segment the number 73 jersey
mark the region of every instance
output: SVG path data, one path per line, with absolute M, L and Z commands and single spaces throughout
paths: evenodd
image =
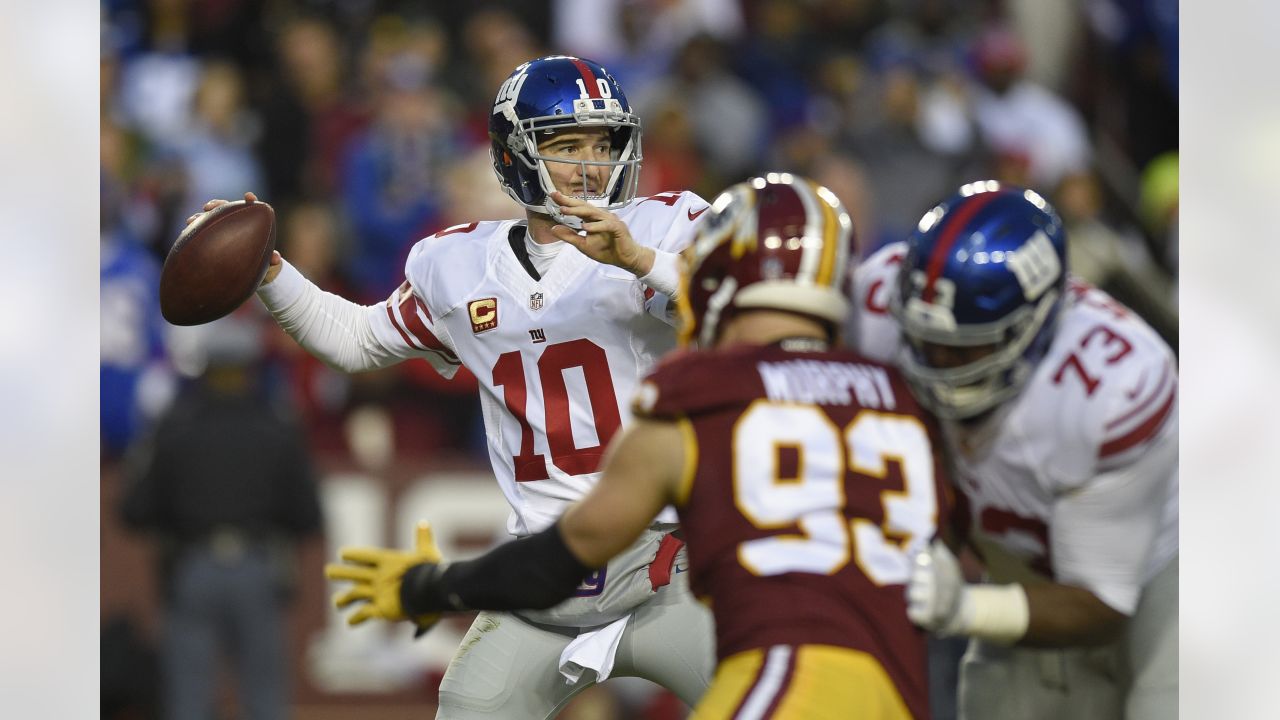
M 1099 289 L 1070 277 L 1054 341 L 1018 396 L 972 428 L 954 422 L 943 427 L 955 463 L 954 478 L 967 508 L 963 518 L 995 581 L 1032 581 L 1036 576 L 1086 588 L 1120 612 L 1133 613 L 1142 587 L 1178 553 L 1177 368 L 1172 351 L 1142 319 Z M 887 308 L 905 246 L 893 243 L 858 267 L 854 302 L 859 311 L 855 337 L 859 349 L 879 359 L 892 359 L 900 350 L 898 328 Z
M 748 649 L 779 645 L 818 644 L 844 647 L 865 653 L 888 673 L 915 717 L 927 717 L 926 654 L 924 636 L 906 617 L 905 591 L 914 552 L 929 544 L 950 508 L 934 422 L 917 405 L 897 371 L 849 351 L 791 352 L 776 345 L 679 355 L 663 361 L 646 382 L 638 396 L 636 413 L 679 423 L 685 429 L 687 474 L 676 506 L 688 541 L 692 589 L 712 602 L 720 659 Z
M 489 455 L 494 473 L 512 509 L 507 530 L 521 536 L 545 528 L 598 480 L 597 468 L 609 439 L 631 417 L 627 404 L 641 376 L 675 343 L 674 330 L 667 320 L 668 297 L 656 294 L 628 271 L 596 262 L 566 244 L 537 281 L 521 263 L 513 244 L 523 249 L 524 227 L 516 221 L 474 223 L 447 229 L 417 243 L 408 255 L 405 284 L 373 314 L 374 331 L 379 342 L 403 358 L 422 357 L 448 378 L 464 364 L 478 379 Z M 640 198 L 617 212 L 638 243 L 674 254 L 689 242 L 688 230 L 706 203 L 687 191 Z

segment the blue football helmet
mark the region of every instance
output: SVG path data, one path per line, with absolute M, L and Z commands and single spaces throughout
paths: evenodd
M 906 344 L 900 364 L 923 402 L 941 417 L 953 419 L 973 418 L 1017 395 L 1051 345 L 1064 296 L 1067 270 L 1065 230 L 1055 211 L 1041 196 L 1030 190 L 1005 187 L 994 181 L 980 181 L 964 185 L 958 193 L 924 215 L 910 239 L 890 308 L 899 323 Z
M 489 122 L 493 167 L 506 193 L 527 209 L 551 215 L 560 222 L 578 226 L 578 218 L 563 216 L 549 194 L 555 190 L 545 163 L 560 161 L 539 155 L 538 142 L 555 131 L 570 127 L 609 127 L 613 150 L 609 161 L 580 161 L 584 176 L 589 165 L 611 167 L 607 182 L 599 195 L 585 197 L 593 205 L 607 209 L 620 208 L 635 197 L 642 157 L 640 119 L 633 113 L 624 93 L 612 75 L 594 61 L 569 56 L 547 56 L 523 64 L 516 68 L 498 91 Z

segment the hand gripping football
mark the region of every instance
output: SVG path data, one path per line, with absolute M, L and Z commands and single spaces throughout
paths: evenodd
M 183 231 L 168 253 L 161 273 L 159 293 L 162 316 L 174 325 L 197 325 L 207 323 L 231 313 L 252 295 L 263 279 L 275 246 L 276 227 L 274 210 L 266 202 L 236 201 L 224 204 L 203 214 Z

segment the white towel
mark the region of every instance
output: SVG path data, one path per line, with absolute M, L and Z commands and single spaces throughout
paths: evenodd
M 615 656 L 630 615 L 627 615 L 602 628 L 580 634 L 566 646 L 560 657 L 559 670 L 566 679 L 566 683 L 571 685 L 578 682 L 584 670 L 595 669 L 597 681 L 602 682 L 610 676 L 615 660 Z

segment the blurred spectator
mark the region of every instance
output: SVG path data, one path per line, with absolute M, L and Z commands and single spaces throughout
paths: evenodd
M 741 42 L 734 45 L 733 68 L 754 90 L 768 115 L 768 128 L 771 133 L 782 133 L 804 122 L 811 92 L 810 81 L 823 50 L 818 42 L 805 4 L 790 0 L 756 0 L 749 18 L 753 30 Z M 743 179 L 735 176 L 731 181 Z
M 100 282 L 100 425 L 103 454 L 110 458 L 118 457 L 167 405 L 173 396 L 175 384 L 173 373 L 167 362 L 163 339 L 164 323 L 158 307 L 159 265 L 141 246 L 121 232 L 109 230 L 103 234 L 100 246 L 101 265 Z
M 810 11 L 814 21 L 815 36 L 826 52 L 837 52 L 854 49 L 862 49 L 867 38 L 888 19 L 890 2 L 885 0 L 815 0 Z
M 1083 3 L 1071 2 L 1043 2 L 1039 0 L 1003 0 L 1008 22 L 1022 41 L 1028 54 L 1024 73 L 1025 77 L 1057 93 L 1065 92 L 1068 79 L 1072 69 L 1069 59 L 1080 43 L 1083 24 Z
M 524 210 L 493 181 L 494 175 L 493 164 L 489 144 L 472 148 L 456 160 L 449 169 L 445 178 L 445 204 L 441 225 L 447 227 L 477 220 L 517 219 L 523 216 Z
M 974 51 L 980 85 L 975 88 L 974 113 L 983 141 L 997 156 L 996 179 L 1015 185 L 1028 186 L 1051 192 L 1067 174 L 1086 170 L 1090 161 L 1090 145 L 1083 119 L 1067 102 L 1043 86 L 1022 77 L 1026 61 L 1026 52 L 1021 40 L 1006 27 L 993 26 L 986 29 L 978 39 Z
M 200 66 L 198 59 L 189 54 L 188 25 L 184 0 L 148 0 L 145 12 L 135 18 L 141 26 L 134 30 L 140 37 L 133 41 L 107 34 L 121 44 L 132 42 L 135 51 L 124 57 L 120 75 L 119 106 L 124 124 L 140 131 L 150 142 L 169 145 L 179 142 L 187 131 L 191 104 L 199 82 Z
M 634 95 L 668 71 L 673 55 L 695 35 L 708 34 L 726 43 L 735 42 L 744 31 L 741 3 L 737 0 L 555 0 L 552 4 L 552 43 L 557 51 L 589 58 L 603 65 Z
M 669 97 L 666 103 L 655 109 L 645 127 L 643 151 L 644 171 L 640 178 L 639 195 L 646 196 L 669 190 L 688 188 L 701 192 L 717 192 L 716 188 L 706 191 L 703 180 L 707 174 L 686 104 Z
M 100 326 L 100 433 L 104 458 L 117 458 L 167 405 L 175 390 L 175 379 L 168 361 L 163 339 L 165 324 L 159 312 L 158 293 L 160 264 L 125 223 L 123 215 L 128 201 L 128 136 L 119 128 L 104 120 L 101 135 L 101 147 Z
M 471 143 L 488 145 L 487 127 L 493 101 L 491 88 L 500 87 L 515 66 L 549 53 L 543 51 L 542 44 L 516 14 L 508 10 L 490 6 L 483 7 L 466 19 L 462 27 L 463 53 L 456 57 L 448 74 L 448 87 L 461 99 L 466 110 L 466 133 Z
M 271 352 L 281 359 L 292 403 L 307 430 L 312 447 L 342 447 L 342 427 L 351 392 L 353 377 L 333 370 L 308 354 L 273 324 L 266 331 Z M 322 289 L 339 294 L 347 292 L 340 273 L 340 238 L 345 236 L 337 215 L 329 205 L 316 202 L 305 202 L 295 205 L 280 217 L 278 243 L 280 251 Z
M 1118 229 L 1105 219 L 1102 188 L 1093 173 L 1078 173 L 1063 179 L 1054 200 L 1068 233 L 1068 264 L 1072 273 L 1103 289 L 1144 318 L 1175 348 L 1178 334 L 1178 314 L 1172 280 L 1150 253 L 1140 233 L 1136 228 Z
M 961 72 L 965 65 L 966 52 L 971 41 L 973 17 L 964 11 L 962 0 L 904 0 L 899 4 L 900 10 L 892 14 L 867 40 L 866 59 L 876 67 L 885 67 L 904 60 L 909 60 L 917 64 L 926 78 L 932 81 Z
M 338 187 L 340 158 L 352 136 L 368 123 L 368 110 L 349 93 L 344 48 L 332 24 L 320 18 L 305 16 L 288 21 L 278 35 L 275 47 L 279 69 L 258 92 L 262 97 L 264 129 L 257 149 L 267 177 L 266 196 L 277 204 L 287 204 L 304 195 L 332 195 Z
M 304 443 L 296 427 L 266 401 L 256 379 L 261 342 L 258 326 L 233 316 L 204 327 L 207 368 L 201 378 L 182 393 L 169 413 L 158 423 L 152 440 L 137 451 L 121 516 L 132 528 L 153 532 L 161 550 L 160 575 L 165 611 L 162 663 L 164 716 L 178 720 L 215 716 L 219 651 L 230 657 L 244 717 L 259 720 L 289 717 L 288 661 L 285 653 L 284 608 L 292 585 L 290 543 L 318 531 L 321 519 L 318 495 Z
M 207 199 L 219 197 L 237 197 L 246 190 L 262 186 L 263 178 L 258 159 L 251 150 L 260 128 L 258 117 L 247 107 L 243 77 L 239 70 L 229 62 L 213 61 L 203 66 L 197 91 L 194 97 L 188 129 L 175 146 L 186 176 L 186 194 L 182 207 L 199 208 Z M 176 227 L 172 233 L 176 238 L 182 227 Z
M 374 84 L 374 115 L 371 124 L 351 141 L 343 167 L 342 199 L 355 234 L 347 266 L 347 276 L 355 297 L 366 303 L 382 299 L 401 282 L 404 258 L 411 244 L 441 227 L 444 174 L 458 152 L 457 125 L 459 110 L 451 95 L 436 84 L 441 39 L 439 29 L 433 25 L 405 26 L 390 18 L 376 30 L 365 59 L 369 82 Z
M 1178 0 L 1091 0 L 1084 5 L 1091 36 L 1077 59 L 1086 71 L 1078 80 L 1080 98 L 1087 112 L 1091 111 L 1099 131 L 1118 143 L 1133 167 L 1142 168 L 1159 155 L 1178 147 Z
M 645 91 L 630 99 L 633 107 L 639 108 L 646 128 L 655 123 L 654 114 L 676 103 L 681 107 L 691 123 L 698 148 L 706 163 L 704 167 L 722 178 L 738 179 L 752 170 L 763 156 L 768 127 L 768 110 L 757 93 L 745 83 L 730 73 L 726 63 L 724 46 L 710 35 L 700 35 L 691 39 L 679 52 L 672 74 L 653 84 Z
M 921 131 L 920 82 L 914 67 L 901 63 L 885 72 L 878 84 L 879 96 L 873 106 L 877 110 L 865 127 L 855 130 L 845 141 L 845 146 L 862 164 L 869 178 L 877 220 L 877 237 L 865 237 L 861 240 L 872 248 L 907 237 L 920 219 L 921 209 L 930 207 L 942 198 L 974 168 L 965 165 L 966 156 L 947 156 L 933 149 L 923 140 Z

